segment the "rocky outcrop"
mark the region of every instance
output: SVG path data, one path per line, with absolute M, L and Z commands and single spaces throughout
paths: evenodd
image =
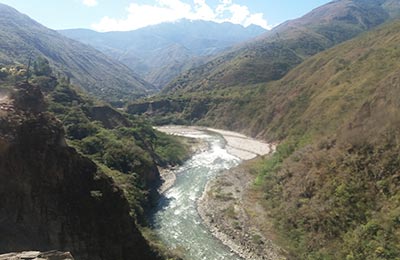
M 49 114 L 43 111 L 44 104 L 40 92 L 33 86 L 26 84 L 19 87 L 12 97 L 15 109 L 0 113 L 0 253 L 16 252 L 34 249 L 44 251 L 57 249 L 71 252 L 77 260 L 117 260 L 140 259 L 156 259 L 129 214 L 129 206 L 120 189 L 116 187 L 111 178 L 100 172 L 92 161 L 82 156 L 66 144 L 61 123 Z
M 50 251 L 46 252 L 32 251 L 24 251 L 26 252 L 4 254 L 0 255 L 0 260 L 74 260 L 73 256 L 68 252 Z

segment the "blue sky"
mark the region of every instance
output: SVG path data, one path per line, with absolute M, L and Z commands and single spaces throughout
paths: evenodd
M 289 19 L 300 17 L 313 9 L 330 1 L 331 0 L 0 0 L 0 2 L 11 6 L 48 27 L 54 29 L 87 28 L 99 31 L 122 30 L 132 30 L 149 25 L 167 21 L 172 21 L 180 18 L 209 20 L 218 22 L 227 21 L 244 25 L 257 24 L 266 28 L 271 28 Z

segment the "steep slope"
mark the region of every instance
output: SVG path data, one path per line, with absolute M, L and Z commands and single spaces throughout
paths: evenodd
M 34 61 L 37 57 L 45 57 L 50 61 L 50 65 L 58 72 L 62 75 L 71 79 L 71 82 L 80 86 L 89 92 L 108 100 L 128 99 L 132 97 L 143 95 L 155 90 L 153 86 L 140 78 L 130 69 L 118 62 L 106 56 L 100 52 L 88 46 L 67 38 L 54 31 L 43 26 L 8 6 L 0 4 L 0 64 L 13 64 L 18 63 L 27 65 L 30 55 Z
M 291 232 L 292 246 L 300 254 L 322 258 L 329 256 L 336 259 L 395 259 L 400 257 L 399 238 L 400 192 L 399 185 L 399 125 L 398 114 L 400 110 L 399 81 L 398 72 L 400 68 L 398 42 L 400 38 L 400 21 L 376 31 L 357 40 L 347 43 L 310 60 L 292 73 L 281 83 L 286 85 L 284 93 L 292 98 L 278 107 L 276 102 L 273 107 L 281 109 L 279 115 L 272 117 L 271 126 L 266 129 L 270 133 L 283 131 L 283 135 L 303 144 L 291 148 L 293 153 L 279 165 L 275 165 L 274 169 L 268 168 L 260 175 L 260 179 L 264 179 L 263 189 L 279 226 L 285 233 Z M 287 85 L 293 80 L 298 80 L 294 85 Z M 305 139 L 310 145 L 303 147 Z M 277 206 L 284 201 L 286 206 Z
M 66 30 L 59 31 L 64 35 L 90 45 L 117 59 L 136 71 L 147 80 L 157 86 L 163 86 L 175 77 L 184 71 L 194 66 L 204 63 L 207 56 L 214 55 L 231 46 L 257 36 L 266 31 L 262 28 L 257 26 L 250 26 L 246 28 L 239 25 L 228 23 L 224 23 L 220 24 L 206 21 L 191 21 L 183 19 L 177 22 L 171 23 L 165 23 L 128 32 L 114 32 L 100 33 L 89 30 L 80 29 Z
M 302 62 L 306 58 L 343 41 L 347 40 L 388 20 L 399 15 L 398 9 L 393 7 L 400 1 L 378 0 L 336 0 L 318 8 L 298 19 L 287 22 L 266 33 L 257 40 L 238 47 L 234 50 L 222 55 L 199 67 L 190 70 L 171 82 L 163 91 L 165 94 L 215 90 L 235 86 L 242 86 L 280 79 L 291 69 Z
M 368 33 L 312 57 L 291 71 L 280 81 L 265 85 L 253 86 L 253 90 L 244 90 L 234 99 L 221 105 L 216 104 L 206 117 L 213 123 L 244 131 L 248 128 L 255 135 L 281 142 L 274 156 L 261 162 L 257 169 L 256 188 L 259 192 L 260 203 L 264 205 L 268 214 L 273 220 L 282 245 L 294 255 L 293 259 L 395 259 L 400 257 L 399 237 L 400 227 L 399 223 L 400 213 L 399 141 L 400 85 L 400 49 L 398 45 L 400 38 L 400 21 L 394 21 Z
M 61 123 L 45 111 L 43 97 L 39 88 L 26 83 L 8 91 L 7 97 L 2 90 L 0 112 L 0 205 L 0 228 L 1 232 L 0 249 L 1 253 L 34 249 L 43 251 L 56 249 L 73 252 L 75 259 L 110 259 L 132 259 L 132 256 L 142 259 L 157 259 L 135 225 L 133 219 L 129 214 L 129 205 L 122 192 L 114 183 L 111 178 L 102 173 L 92 161 L 77 153 L 75 149 L 68 147 L 64 138 L 64 133 Z
M 309 59 L 291 71 L 281 80 L 270 84 L 254 86 L 254 90 L 242 91 L 242 96 L 220 105 L 208 113 L 206 117 L 210 119 L 214 118 L 214 122 L 220 125 L 226 125 L 235 129 L 251 129 L 251 134 L 273 139 L 280 139 L 292 135 L 301 135 L 305 132 L 312 132 L 321 135 L 336 130 L 339 125 L 352 117 L 369 100 L 378 93 L 378 89 L 386 84 L 390 86 L 395 86 L 395 75 L 400 67 L 396 59 L 398 53 L 396 43 L 399 37 L 397 30 L 400 22 L 396 21 L 382 28 L 340 45 Z M 241 120 L 234 121 L 235 117 Z

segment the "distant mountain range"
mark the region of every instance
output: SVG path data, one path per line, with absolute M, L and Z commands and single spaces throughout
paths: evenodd
M 218 23 L 206 21 L 192 21 L 183 19 L 179 21 L 171 23 L 165 23 L 127 32 L 111 32 L 101 33 L 85 29 L 81 29 L 61 30 L 60 33 L 68 37 L 90 45 L 110 56 L 122 62 L 135 71 L 141 76 L 153 84 L 160 87 L 166 84 L 175 77 L 186 70 L 204 63 L 211 55 L 215 55 L 238 43 L 248 40 L 266 32 L 266 30 L 258 26 L 253 25 L 246 27 L 230 23 Z
M 44 57 L 49 60 L 50 64 L 56 72 L 66 77 L 70 78 L 72 83 L 78 85 L 87 91 L 107 100 L 112 100 L 125 99 L 128 97 L 142 96 L 152 92 L 157 91 L 155 87 L 139 77 L 128 67 L 93 48 L 66 37 L 53 30 L 47 28 L 12 8 L 4 4 L 0 4 L 0 64 L 13 64 L 18 63 L 27 65 L 30 55 L 34 59 L 40 57 Z
M 215 58 L 203 65 L 192 69 L 184 73 L 165 88 L 164 93 L 203 91 L 219 89 L 235 86 L 242 86 L 280 79 L 289 71 L 307 58 L 319 52 L 351 38 L 391 19 L 399 16 L 400 10 L 398 0 L 336 0 L 317 8 L 304 16 L 284 23 L 263 35 L 257 40 L 246 43 L 234 49 Z

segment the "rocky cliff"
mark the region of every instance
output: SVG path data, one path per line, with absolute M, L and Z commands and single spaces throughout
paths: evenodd
M 62 124 L 46 112 L 41 92 L 32 85 L 22 84 L 15 88 L 9 96 L 2 96 L 0 110 L 0 248 L 0 253 L 29 250 L 55 250 L 70 251 L 76 259 L 104 260 L 133 259 L 156 259 L 130 217 L 128 204 L 121 190 L 115 186 L 111 179 L 99 171 L 94 163 L 66 145 Z

